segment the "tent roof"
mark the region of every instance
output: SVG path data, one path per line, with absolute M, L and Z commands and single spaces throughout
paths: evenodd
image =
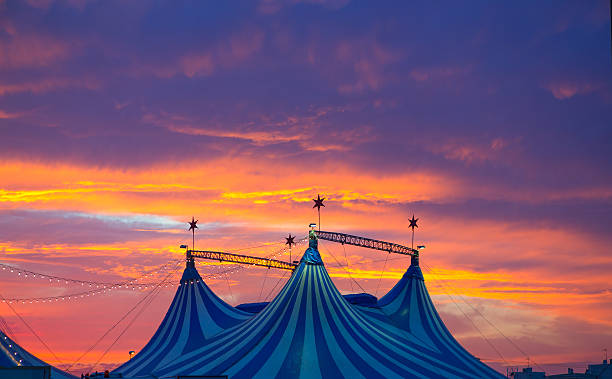
M 252 314 L 237 309 L 224 302 L 207 286 L 198 273 L 192 260 L 187 262 L 179 287 L 169 308 L 164 319 L 151 339 L 143 349 L 131 359 L 113 371 L 128 376 L 135 376 L 148 374 L 165 364 L 172 362 L 178 357 L 206 344 L 207 339 L 227 328 L 234 326 L 250 318 Z
M 423 343 L 422 338 L 406 329 L 403 324 L 394 325 L 392 316 L 382 320 L 347 302 L 335 287 L 322 262 L 315 243 L 311 242 L 298 267 L 276 298 L 259 313 L 243 322 L 218 333 L 201 346 L 152 371 L 157 376 L 194 375 L 227 375 L 231 377 L 327 377 L 331 378 L 351 376 L 362 377 L 446 377 L 451 378 L 502 377 L 497 373 L 468 354 L 448 354 L 461 348 L 453 339 L 442 345 Z M 442 325 L 433 331 L 441 333 L 446 330 Z M 424 301 L 429 296 L 417 298 Z M 445 333 L 439 338 L 449 338 Z
M 22 347 L 0 330 L 0 367 L 34 366 L 50 366 L 50 365 L 34 356 Z M 76 377 L 52 366 L 51 367 L 51 379 L 74 379 Z

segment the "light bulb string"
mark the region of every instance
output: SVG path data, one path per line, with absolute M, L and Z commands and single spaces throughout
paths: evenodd
M 42 278 L 46 279 L 77 283 L 100 286 L 103 287 L 81 292 L 54 296 L 40 297 L 35 297 L 3 298 L 2 302 L 11 304 L 14 303 L 49 303 L 70 300 L 76 300 L 101 294 L 110 292 L 118 289 L 147 290 L 153 286 L 159 285 L 159 282 L 155 283 L 134 283 L 137 281 L 153 273 L 158 273 L 165 268 L 183 259 L 166 262 L 157 268 L 145 273 L 141 277 L 133 279 L 129 281 L 116 283 L 106 282 L 83 281 L 74 279 L 45 274 L 23 269 L 0 263 L 0 267 L 4 270 L 10 270 L 28 274 L 34 277 L 37 275 Z M 255 265 L 249 264 L 240 264 L 239 266 L 202 275 L 203 279 L 214 280 Z M 289 248 L 283 247 L 266 256 L 266 258 L 275 258 L 287 252 Z M 307 238 L 298 240 L 298 244 L 303 243 Z M 166 283 L 163 287 L 167 288 L 171 285 Z M 235 265 L 231 262 L 230 265 Z
M 121 282 L 105 282 L 82 280 L 37 272 L 1 263 L 0 264 L 1 271 L 16 273 L 20 276 L 27 277 L 46 279 L 53 283 L 53 282 L 67 284 L 78 284 L 92 286 L 109 286 L 128 285 L 129 283 L 133 283 L 155 273 L 159 273 L 161 270 L 165 271 L 172 264 L 181 260 L 174 259 L 172 260 L 157 266 L 150 270 L 146 271 L 141 275 L 139 277 Z

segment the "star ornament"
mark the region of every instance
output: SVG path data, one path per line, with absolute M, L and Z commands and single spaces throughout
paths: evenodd
M 418 228 L 417 222 L 419 219 L 414 217 L 414 213 L 411 220 L 410 218 L 409 220 L 410 224 L 409 227 L 410 229 L 411 227 L 414 232 L 414 228 Z
M 284 238 L 286 239 L 286 243 L 284 244 L 289 245 L 290 249 L 292 245 L 297 244 L 294 241 L 295 236 L 291 236 L 291 234 L 289 234 L 288 237 Z
M 313 208 L 318 208 L 316 209 L 320 210 L 320 207 L 325 207 L 325 204 L 324 206 L 323 202 L 325 199 L 325 197 L 321 198 L 319 194 L 317 195 L 317 199 L 312 199 L 315 203 L 313 206 Z
M 195 220 L 193 216 L 192 219 L 191 223 L 190 221 L 189 224 L 190 226 L 188 230 L 190 231 L 194 230 L 198 228 L 197 224 L 198 220 Z

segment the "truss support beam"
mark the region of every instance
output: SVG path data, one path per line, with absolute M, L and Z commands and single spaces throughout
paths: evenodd
M 392 253 L 407 255 L 415 257 L 418 257 L 419 251 L 415 249 L 394 243 L 388 242 L 342 233 L 323 231 L 315 231 L 319 239 L 345 244 L 368 248 L 378 250 L 385 251 Z
M 293 271 L 297 266 L 297 264 L 272 259 L 249 256 L 215 251 L 193 250 L 187 250 L 186 255 L 187 259 L 199 258 L 219 261 L 259 266 Z

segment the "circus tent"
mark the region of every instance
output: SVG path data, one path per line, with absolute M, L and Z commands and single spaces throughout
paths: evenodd
M 339 292 L 333 283 L 318 252 L 317 238 L 309 240 L 309 246 L 291 277 L 275 298 L 257 313 L 245 312 L 230 306 L 213 293 L 197 272 L 193 259 L 189 259 L 174 298 L 162 322 L 149 342 L 135 357 L 111 372 L 111 377 L 136 378 L 158 378 L 184 376 L 226 376 L 230 378 L 256 377 L 263 378 L 305 378 L 374 377 L 397 378 L 407 377 L 430 378 L 491 378 L 503 376 L 481 362 L 464 349 L 452 336 L 437 313 L 429 295 L 416 256 L 400 281 L 378 302 L 369 306 L 353 304 Z M 48 365 L 30 354 L 4 334 L 0 332 L 0 366 L 9 367 L 22 365 L 43 366 Z M 60 369 L 52 368 L 52 379 L 74 378 Z
M 214 335 L 249 318 L 252 314 L 237 309 L 229 305 L 212 292 L 202 279 L 195 267 L 193 257 L 187 261 L 187 265 L 181 279 L 179 287 L 165 317 L 154 335 L 145 347 L 133 358 L 115 370 L 125 376 L 142 376 L 155 371 L 159 368 L 174 361 L 181 356 L 201 346 Z
M 378 307 L 370 311 L 378 311 L 393 324 L 407 331 L 428 345 L 436 348 L 445 356 L 447 362 L 452 362 L 456 365 L 466 366 L 494 377 L 499 374 L 473 356 L 458 343 L 447 328 L 437 312 L 426 287 L 423 275 L 419 265 L 418 257 L 412 257 L 410 266 L 397 284 L 383 297 L 378 302 Z
M 197 336 L 198 341 L 175 348 L 171 359 L 165 359 L 152 366 L 138 366 L 144 369 L 136 369 L 129 362 L 115 370 L 112 374 L 120 374 L 124 377 L 136 376 L 175 377 L 179 375 L 226 375 L 231 378 L 253 377 L 324 378 L 353 377 L 489 378 L 502 376 L 470 355 L 451 336 L 434 309 L 424 284 L 418 265 L 412 265 L 398 284 L 380 302 L 380 306 L 369 310 L 349 303 L 339 292 L 330 278 L 320 257 L 316 239 L 310 241 L 310 245 L 292 276 L 274 300 L 258 313 L 239 321 L 245 314 L 234 314 L 235 324 L 224 328 L 216 327 L 219 333 Z M 168 341 L 159 330 L 147 346 L 167 342 L 172 347 L 172 340 Z M 176 297 L 160 330 L 176 311 Z M 200 330 L 205 330 L 206 322 L 192 320 L 195 324 L 205 325 Z M 178 288 L 177 297 L 184 296 Z M 148 355 L 146 347 L 140 354 Z M 408 316 L 411 312 L 419 315 Z
M 45 366 L 50 366 L 47 363 L 39 359 L 23 348 L 12 339 L 0 330 L 0 367 Z M 51 366 L 51 379 L 75 379 L 75 377 L 61 370 Z

